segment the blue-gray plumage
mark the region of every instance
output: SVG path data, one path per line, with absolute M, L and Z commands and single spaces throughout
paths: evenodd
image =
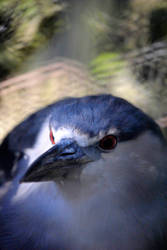
M 124 100 L 110 95 L 100 95 L 78 98 L 69 98 L 59 101 L 32 115 L 14 129 L 4 140 L 0 148 L 0 166 L 5 172 L 7 182 L 1 187 L 0 196 L 1 204 L 0 223 L 0 250 L 11 249 L 43 249 L 80 250 L 84 249 L 93 250 L 165 250 L 167 246 L 167 164 L 166 156 L 167 150 L 166 142 L 157 124 L 149 117 L 140 110 Z

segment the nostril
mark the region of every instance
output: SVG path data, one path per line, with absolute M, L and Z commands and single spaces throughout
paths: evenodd
M 76 152 L 75 148 L 71 148 L 69 147 L 67 148 L 66 148 L 62 151 L 61 156 L 66 156 L 75 154 Z
M 64 152 L 60 155 L 63 156 L 72 155 L 76 153 L 74 152 Z

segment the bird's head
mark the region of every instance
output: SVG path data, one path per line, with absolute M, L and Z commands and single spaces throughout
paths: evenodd
M 56 180 L 56 181 L 75 180 L 90 182 L 95 181 L 96 185 L 102 179 L 105 183 L 113 181 L 115 185 L 119 185 L 125 181 L 133 184 L 133 178 L 139 182 L 146 180 L 147 185 L 150 180 L 155 179 L 158 173 L 157 168 L 157 161 L 156 154 L 162 150 L 164 143 L 164 139 L 158 126 L 154 121 L 140 110 L 124 100 L 110 95 L 100 95 L 96 96 L 90 96 L 79 98 L 71 98 L 58 102 L 51 116 L 49 123 L 49 132 L 48 136 L 52 146 L 34 161 L 21 181 L 26 182 L 34 182 Z

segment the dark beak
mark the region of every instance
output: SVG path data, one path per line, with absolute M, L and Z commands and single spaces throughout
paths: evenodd
M 48 181 L 57 179 L 67 175 L 72 169 L 81 168 L 82 164 L 92 161 L 89 157 L 79 145 L 72 139 L 68 138 L 69 139 L 62 139 L 59 144 L 56 145 L 51 148 L 34 161 L 23 178 L 22 178 L 21 182 L 31 182 Z

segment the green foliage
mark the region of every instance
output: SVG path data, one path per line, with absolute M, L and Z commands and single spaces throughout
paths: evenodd
M 102 53 L 92 60 L 90 64 L 90 68 L 92 73 L 97 79 L 102 80 L 102 79 L 105 80 L 105 79 L 114 75 L 120 71 L 125 65 L 125 61 L 120 57 L 118 53 L 104 52 L 106 53 Z
M 34 52 L 34 50 L 44 45 L 47 41 L 56 31 L 59 27 L 60 23 L 60 14 L 63 10 L 65 6 L 61 6 L 50 1 L 40 0 L 24 0 L 20 1 L 16 0 L 1 0 L 0 5 L 0 79 L 3 79 L 10 74 L 15 74 L 17 70 L 21 67 L 22 63 Z M 48 32 L 47 33 L 43 27 L 47 25 Z M 51 26 L 44 20 L 50 20 Z

